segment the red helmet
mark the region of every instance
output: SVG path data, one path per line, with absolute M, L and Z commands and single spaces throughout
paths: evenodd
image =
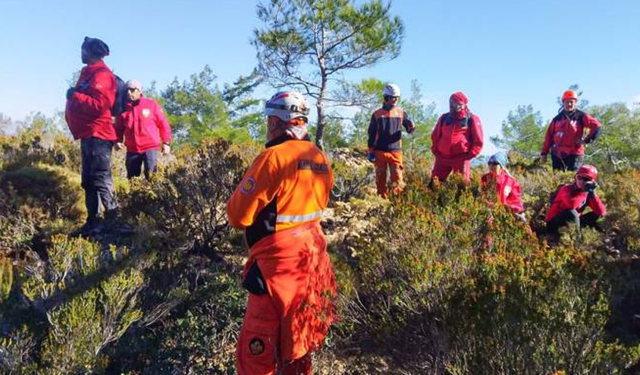
M 590 165 L 583 165 L 577 170 L 576 175 L 576 177 L 587 177 L 595 181 L 597 178 L 598 174 L 597 170 L 594 166 Z
M 573 99 L 578 100 L 578 96 L 576 92 L 573 90 L 567 90 L 563 93 L 562 100 L 563 101 L 570 99 Z

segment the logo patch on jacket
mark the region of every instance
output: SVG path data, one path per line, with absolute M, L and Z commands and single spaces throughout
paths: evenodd
M 248 177 L 242 184 L 240 188 L 240 192 L 243 194 L 248 194 L 252 193 L 255 189 L 257 184 L 256 183 L 255 179 L 252 177 Z
M 148 118 L 149 117 L 151 113 L 150 109 L 145 108 L 145 109 L 142 110 L 142 115 L 146 118 Z
M 510 194 L 511 190 L 512 190 L 510 186 L 505 186 L 504 191 L 504 196 L 508 196 Z

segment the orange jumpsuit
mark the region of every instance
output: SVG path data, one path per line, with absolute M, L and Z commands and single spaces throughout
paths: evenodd
M 245 228 L 245 238 L 249 248 L 249 258 L 245 266 L 243 286 L 250 291 L 245 317 L 238 342 L 236 366 L 238 375 L 270 375 L 279 371 L 283 374 L 312 374 L 309 352 L 319 347 L 335 318 L 333 299 L 336 294 L 336 285 L 332 265 L 326 250 L 326 241 L 319 224 L 322 212 L 327 206 L 333 181 L 332 171 L 326 155 L 311 142 L 303 140 L 292 140 L 285 136 L 267 144 L 267 148 L 256 158 L 227 204 L 227 213 L 231 227 Z

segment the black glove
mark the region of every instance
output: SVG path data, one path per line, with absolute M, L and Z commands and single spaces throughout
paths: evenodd
M 66 95 L 67 100 L 70 100 L 73 96 L 74 92 L 75 94 L 76 89 L 75 87 L 71 87 L 67 90 Z
M 595 194 L 595 190 L 598 186 L 598 185 L 595 181 L 591 181 L 589 182 L 585 182 L 583 186 L 583 191 L 584 191 L 592 195 Z

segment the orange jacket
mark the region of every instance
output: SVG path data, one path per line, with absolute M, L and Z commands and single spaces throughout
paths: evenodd
M 278 231 L 313 221 L 319 221 L 328 203 L 333 182 L 333 174 L 326 155 L 311 142 L 307 140 L 293 140 L 283 136 L 267 144 L 267 148 L 256 158 L 227 203 L 227 213 L 230 226 L 237 228 L 244 228 L 246 241 L 250 248 L 259 240 Z

